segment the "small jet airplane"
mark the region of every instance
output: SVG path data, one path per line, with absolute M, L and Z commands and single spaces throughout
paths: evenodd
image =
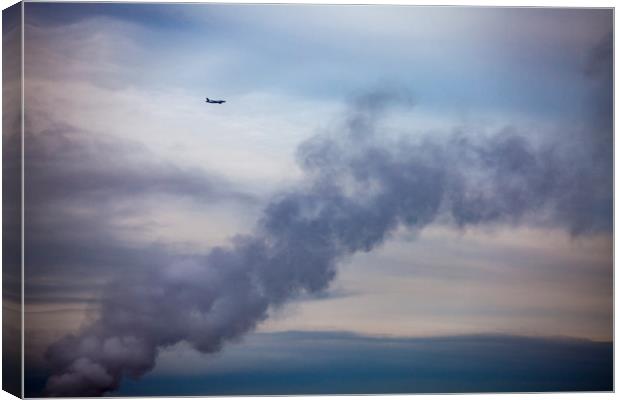
M 215 104 L 222 104 L 226 102 L 225 100 L 215 100 L 209 99 L 207 96 L 206 101 L 206 103 Z

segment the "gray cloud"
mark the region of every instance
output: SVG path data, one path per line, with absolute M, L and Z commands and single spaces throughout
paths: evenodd
M 300 146 L 297 156 L 307 178 L 300 186 L 275 197 L 265 209 L 252 234 L 233 238 L 230 246 L 213 248 L 207 255 L 179 258 L 130 275 L 122 274 L 109 285 L 103 296 L 100 318 L 75 335 L 69 335 L 50 347 L 47 355 L 53 372 L 46 385 L 47 395 L 70 396 L 103 394 L 117 388 L 123 376 L 139 377 L 153 367 L 159 349 L 183 341 L 204 353 L 216 352 L 227 342 L 236 340 L 266 318 L 271 310 L 298 296 L 323 292 L 335 275 L 338 262 L 356 252 L 367 252 L 382 244 L 402 225 L 415 232 L 440 219 L 451 221 L 457 228 L 478 224 L 544 223 L 562 227 L 574 235 L 611 230 L 611 182 L 597 174 L 606 167 L 584 147 L 582 153 L 572 153 L 574 143 L 562 143 L 553 138 L 536 145 L 512 130 L 505 130 L 490 138 L 456 135 L 444 140 L 433 138 L 388 140 L 381 132 L 381 118 L 402 96 L 382 92 L 376 97 L 369 95 L 354 104 L 339 134 L 314 137 Z M 586 133 L 579 140 L 590 140 Z
M 118 222 L 125 217 L 141 216 L 146 200 L 166 201 L 180 198 L 198 206 L 223 201 L 249 204 L 255 201 L 252 196 L 236 189 L 233 184 L 197 168 L 185 168 L 158 159 L 140 144 L 115 137 L 79 131 L 69 126 L 50 124 L 47 130 L 33 133 L 28 128 L 25 139 L 25 224 L 27 277 L 25 290 L 27 302 L 52 302 L 70 298 L 78 299 L 83 296 L 75 294 L 75 277 L 79 275 L 83 290 L 92 294 L 100 292 L 102 283 L 125 270 L 147 270 L 155 266 L 166 265 L 182 254 L 166 243 L 143 243 L 139 238 L 148 228 L 147 222 L 139 220 L 129 228 Z M 16 135 L 8 138 L 4 144 L 7 155 L 17 157 L 20 137 Z M 119 236 L 121 232 L 130 237 L 136 237 L 135 242 Z M 6 166 L 14 165 L 7 156 Z M 11 173 L 11 177 L 17 179 L 20 175 Z M 74 294 L 67 297 L 63 292 Z
M 116 202 L 123 199 L 156 194 L 172 194 L 176 196 L 187 196 L 197 201 L 238 200 L 250 201 L 252 196 L 235 191 L 230 184 L 197 168 L 181 168 L 169 162 L 162 161 L 153 156 L 141 144 L 124 139 L 92 133 L 84 133 L 65 125 L 55 125 L 43 131 L 26 136 L 25 140 L 28 144 L 25 150 L 26 170 L 26 184 L 29 192 L 28 201 L 37 207 L 50 201 L 58 202 L 64 204 L 73 202 L 94 201 L 100 203 Z

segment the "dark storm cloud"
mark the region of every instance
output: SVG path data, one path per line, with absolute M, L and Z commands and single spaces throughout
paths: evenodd
M 380 91 L 375 98 L 372 94 L 354 103 L 338 134 L 318 136 L 302 144 L 298 150 L 298 161 L 307 176 L 300 186 L 275 197 L 265 209 L 252 235 L 234 237 L 230 246 L 215 248 L 205 256 L 179 259 L 164 266 L 114 280 L 103 295 L 100 319 L 77 334 L 68 336 L 49 347 L 48 359 L 54 372 L 46 384 L 47 395 L 98 395 L 117 389 L 123 376 L 138 377 L 152 369 L 159 349 L 183 341 L 204 353 L 217 352 L 227 342 L 237 339 L 268 317 L 269 311 L 300 295 L 321 293 L 335 276 L 338 262 L 357 252 L 369 252 L 392 236 L 399 226 L 418 231 L 439 219 L 449 220 L 458 228 L 479 224 L 543 223 L 561 227 L 573 234 L 607 231 L 611 226 L 611 182 L 597 175 L 602 168 L 599 159 L 588 157 L 591 147 L 583 147 L 583 154 L 572 154 L 573 147 L 551 138 L 536 145 L 508 128 L 491 137 L 456 135 L 444 140 L 429 137 L 420 139 L 390 139 L 381 133 L 381 117 L 389 112 L 390 106 L 402 104 L 402 95 Z M 579 140 L 589 140 L 586 132 Z

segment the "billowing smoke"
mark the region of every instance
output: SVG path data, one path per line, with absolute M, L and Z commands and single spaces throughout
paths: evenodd
M 252 234 L 233 238 L 229 246 L 213 248 L 206 256 L 185 258 L 166 265 L 155 265 L 146 272 L 127 273 L 111 284 L 105 292 L 98 320 L 75 335 L 67 336 L 51 346 L 47 354 L 53 373 L 47 382 L 46 393 L 52 396 L 94 396 L 115 390 L 124 376 L 137 378 L 153 368 L 159 349 L 184 341 L 203 353 L 217 352 L 224 345 L 251 331 L 275 309 L 299 295 L 317 293 L 326 289 L 336 274 L 336 267 L 341 260 L 357 252 L 367 252 L 382 244 L 401 227 L 417 231 L 434 222 L 448 224 L 461 228 L 477 224 L 506 224 L 527 223 L 560 226 L 574 234 L 611 230 L 612 196 L 610 159 L 592 156 L 599 151 L 596 143 L 590 146 L 561 143 L 556 140 L 531 140 L 508 129 L 491 136 L 456 134 L 445 137 L 394 138 L 382 131 L 381 118 L 393 106 L 411 105 L 409 99 L 397 93 L 382 92 L 370 94 L 354 102 L 350 113 L 336 133 L 314 137 L 298 147 L 298 162 L 306 175 L 299 187 L 275 197 L 265 209 Z M 591 131 L 576 136 L 584 144 Z

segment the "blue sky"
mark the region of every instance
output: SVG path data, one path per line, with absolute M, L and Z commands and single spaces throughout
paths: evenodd
M 33 370 L 57 369 L 52 388 L 81 387 L 83 375 L 93 374 L 109 391 L 123 374 L 148 375 L 128 390 L 149 390 L 148 370 L 159 368 L 171 346 L 183 345 L 200 355 L 192 366 L 208 374 L 209 357 L 226 357 L 226 346 L 252 332 L 277 337 L 282 332 L 347 332 L 374 337 L 440 337 L 478 334 L 538 337 L 566 336 L 604 342 L 612 339 L 611 130 L 611 11 L 602 9 L 456 8 L 381 6 L 26 4 L 25 50 L 27 150 L 30 264 L 27 270 L 27 361 Z M 182 325 L 177 331 L 150 319 L 151 315 L 167 316 Z M 205 97 L 227 99 L 224 105 L 204 104 Z M 54 354 L 75 354 L 75 359 L 44 355 L 51 344 Z M 116 360 L 124 347 L 133 349 L 131 358 Z
M 117 21 L 132 30 L 133 35 L 125 40 L 139 46 L 142 56 L 122 60 L 146 67 L 146 73 L 140 76 L 129 74 L 117 84 L 180 87 L 200 96 L 203 86 L 229 95 L 260 89 L 313 98 L 340 100 L 363 85 L 392 80 L 413 90 L 423 106 L 453 111 L 488 109 L 498 112 L 517 112 L 550 115 L 570 115 L 583 106 L 578 100 L 587 90 L 587 84 L 580 79 L 582 72 L 581 64 L 592 46 L 610 30 L 611 16 L 605 9 L 569 10 L 474 8 L 390 7 L 283 5 L 260 6 L 244 5 L 159 5 L 154 7 L 147 5 L 53 5 L 58 11 L 45 15 L 49 7 L 32 5 L 32 17 L 53 25 L 76 23 L 88 18 Z

